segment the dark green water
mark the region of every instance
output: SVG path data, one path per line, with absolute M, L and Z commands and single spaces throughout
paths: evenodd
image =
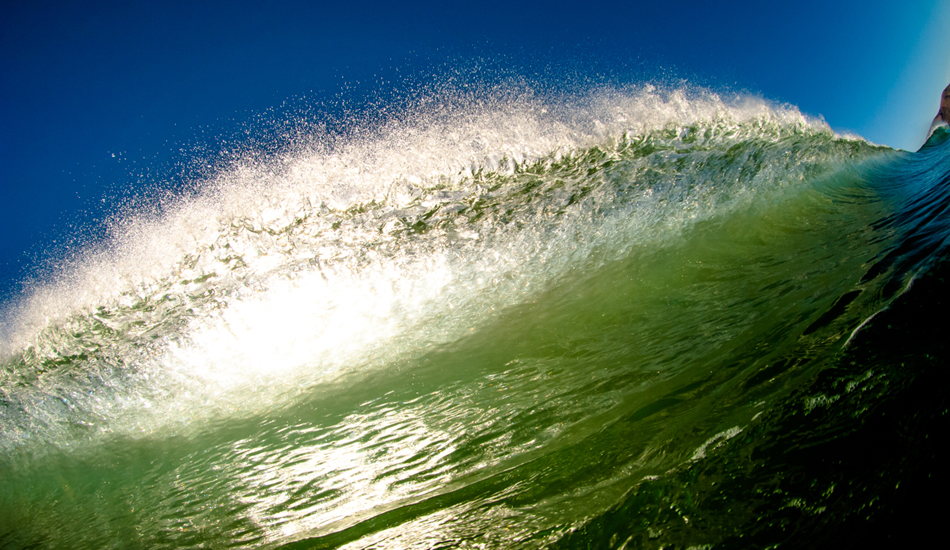
M 530 103 L 398 126 L 338 149 L 310 147 L 263 165 L 233 165 L 157 219 L 130 215 L 115 237 L 17 305 L 0 376 L 0 547 L 13 548 L 468 548 L 724 548 L 860 546 L 887 536 L 897 545 L 925 531 L 905 526 L 937 515 L 917 499 L 930 484 L 946 483 L 935 444 L 947 430 L 943 381 L 942 310 L 949 154 L 943 130 L 919 153 L 896 152 L 841 137 L 796 113 L 748 100 L 647 89 L 567 112 Z

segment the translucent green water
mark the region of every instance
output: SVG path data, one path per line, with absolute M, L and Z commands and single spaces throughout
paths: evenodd
M 934 254 L 917 236 L 948 234 L 932 225 L 945 201 L 927 190 L 929 173 L 945 178 L 946 157 L 900 154 L 842 138 L 786 109 L 647 91 L 604 101 L 598 113 L 573 124 L 539 115 L 537 106 L 511 106 L 458 127 L 431 121 L 414 142 L 406 129 L 342 151 L 309 150 L 262 168 L 236 166 L 158 219 L 130 218 L 116 239 L 22 302 L 0 377 L 3 445 L 0 460 L 0 541 L 8 547 L 97 548 L 278 547 L 301 548 L 597 547 L 728 544 L 754 520 L 742 503 L 768 486 L 743 487 L 723 496 L 723 509 L 696 504 L 714 490 L 702 472 L 727 470 L 771 439 L 794 433 L 785 420 L 790 409 L 811 419 L 830 414 L 859 419 L 871 405 L 862 402 L 837 410 L 848 392 L 874 387 L 881 370 L 859 365 L 828 379 L 837 393 L 819 391 L 814 381 L 840 362 L 856 329 L 901 294 Z M 402 153 L 406 138 L 418 148 L 444 142 L 450 130 L 484 139 L 475 158 L 466 149 L 440 167 L 436 153 Z M 418 172 L 384 168 L 404 154 L 416 159 Z M 666 118 L 646 128 L 629 120 L 660 111 Z M 762 500 L 777 508 L 795 506 L 778 497 Z M 577 136 L 595 120 L 605 129 Z M 458 151 L 464 135 L 438 151 Z

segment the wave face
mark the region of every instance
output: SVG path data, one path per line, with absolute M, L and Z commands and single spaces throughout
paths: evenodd
M 0 388 L 0 542 L 12 547 L 345 547 L 349 548 L 694 546 L 732 544 L 746 534 L 774 544 L 788 540 L 801 524 L 757 531 L 758 518 L 849 519 L 833 510 L 882 497 L 875 489 L 849 499 L 801 478 L 813 461 L 775 448 L 831 439 L 867 421 L 894 394 L 895 356 L 869 355 L 881 320 L 916 291 L 912 282 L 942 258 L 947 237 L 948 144 L 942 129 L 917 154 L 898 152 L 832 133 L 824 123 L 755 98 L 647 87 L 556 101 L 526 95 L 474 101 L 443 97 L 335 138 L 315 132 L 276 152 L 247 151 L 215 169 L 191 195 L 113 219 L 111 239 L 89 249 L 7 309 Z

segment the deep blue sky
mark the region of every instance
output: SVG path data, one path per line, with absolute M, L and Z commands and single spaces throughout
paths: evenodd
M 313 105 L 342 93 L 362 97 L 385 90 L 401 74 L 426 75 L 423 69 L 483 60 L 518 73 L 540 72 L 555 80 L 560 73 L 619 83 L 678 76 L 703 85 L 750 91 L 824 117 L 834 128 L 854 131 L 878 143 L 915 150 L 936 110 L 940 91 L 950 80 L 950 0 L 886 1 L 709 2 L 602 1 L 548 2 L 483 1 L 460 4 L 444 2 L 138 2 L 5 2 L 0 9 L 0 298 L 35 270 L 35 261 L 76 227 L 95 221 L 114 204 L 113 198 L 164 176 L 183 147 L 193 147 L 261 116 L 287 100 Z

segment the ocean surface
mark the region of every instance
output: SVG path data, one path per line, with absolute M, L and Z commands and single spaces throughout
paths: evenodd
M 109 233 L 76 251 L 5 306 L 0 356 L 0 548 L 837 548 L 908 544 L 941 532 L 947 493 L 946 303 L 950 228 L 950 133 L 938 128 L 919 152 L 897 151 L 833 132 L 825 122 L 754 96 L 645 85 L 552 99 L 530 94 L 434 95 L 385 116 L 361 118 L 334 130 L 312 126 L 275 148 L 249 143 L 221 153 L 194 178 L 194 186 L 118 212 L 105 223 Z

